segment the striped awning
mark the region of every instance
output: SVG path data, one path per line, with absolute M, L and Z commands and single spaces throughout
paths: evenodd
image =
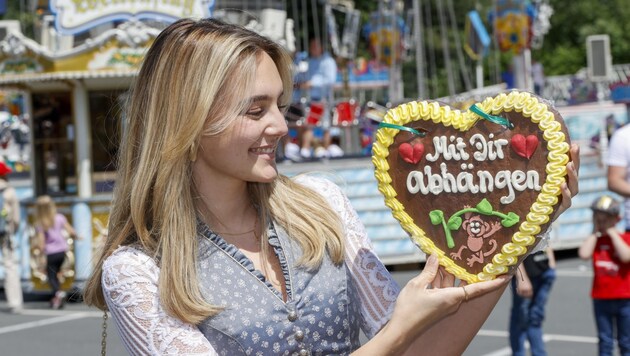
M 81 80 L 85 83 L 86 87 L 110 87 L 114 88 L 118 87 L 123 88 L 129 85 L 130 81 L 138 74 L 138 70 L 123 69 L 125 70 L 65 71 L 41 73 L 8 74 L 0 75 L 0 87 L 9 87 L 14 86 L 35 89 L 43 89 L 52 85 L 56 82 L 63 84 L 73 80 Z

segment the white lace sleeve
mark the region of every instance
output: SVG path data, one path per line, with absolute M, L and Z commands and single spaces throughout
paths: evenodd
M 348 199 L 338 186 L 329 180 L 304 175 L 298 177 L 297 181 L 311 188 L 325 197 L 328 202 L 339 215 L 345 230 L 345 259 L 359 293 L 362 317 L 364 321 L 363 330 L 370 339 L 388 322 L 392 315 L 396 299 L 400 290 L 398 286 L 375 253 L 366 231 L 355 210 L 351 205 Z
M 216 355 L 209 342 L 195 325 L 189 324 L 168 315 L 161 306 L 157 289 L 159 272 L 159 268 L 151 258 L 133 247 L 120 247 L 104 262 L 102 281 L 105 300 L 127 350 L 131 355 L 162 355 L 166 354 L 189 355 Z

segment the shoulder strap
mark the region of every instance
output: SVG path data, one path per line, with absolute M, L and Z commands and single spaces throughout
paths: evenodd
M 106 352 L 107 332 L 107 323 L 108 317 L 107 310 L 103 310 L 102 332 L 101 339 L 101 354 L 102 356 L 106 356 Z

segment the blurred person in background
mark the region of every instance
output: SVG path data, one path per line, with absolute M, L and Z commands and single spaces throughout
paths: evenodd
M 67 235 L 73 239 L 77 239 L 77 235 L 74 229 L 63 214 L 57 212 L 56 205 L 50 196 L 45 195 L 37 198 L 35 208 L 35 228 L 40 251 L 44 251 L 46 255 L 46 272 L 49 284 L 52 290 L 53 297 L 50 302 L 51 308 L 56 309 L 63 307 L 65 300 L 66 292 L 61 289 L 59 274 L 69 248 L 67 240 Z
M 295 84 L 297 88 L 296 95 L 299 97 L 306 97 L 310 99 L 311 109 L 317 104 L 321 104 L 323 108 L 319 118 L 319 125 L 321 125 L 322 136 L 320 139 L 324 148 L 327 148 L 330 143 L 331 109 L 334 102 L 334 95 L 333 88 L 337 78 L 337 65 L 335 60 L 329 53 L 324 51 L 320 39 L 316 38 L 312 38 L 309 42 L 309 56 L 306 58 L 307 68 L 306 72 L 298 73 Z M 314 128 L 307 126 L 301 134 L 301 155 L 305 158 L 310 158 L 313 154 L 313 140 L 316 138 Z
M 512 304 L 509 329 L 510 335 L 510 345 L 514 356 L 525 356 L 526 352 L 525 345 L 525 340 L 529 341 L 532 356 L 542 356 L 547 355 L 543 338 L 542 324 L 545 317 L 545 309 L 552 286 L 556 278 L 555 265 L 555 257 L 551 246 L 543 250 L 535 252 L 526 257 L 522 264 L 518 268 L 518 272 L 512 280 Z
M 19 225 L 20 217 L 19 201 L 15 190 L 8 182 L 7 175 L 12 172 L 11 168 L 2 160 L 0 164 L 0 242 L 5 274 L 4 283 L 4 290 L 10 312 L 17 313 L 21 311 L 23 306 L 23 297 L 20 279 L 19 266 L 16 260 L 14 236 Z
M 626 125 L 617 129 L 613 132 L 608 146 L 606 152 L 605 164 L 607 165 L 607 173 L 608 189 L 620 195 L 624 198 L 624 222 L 626 231 L 630 231 L 630 125 Z M 603 147 L 598 148 L 603 149 Z

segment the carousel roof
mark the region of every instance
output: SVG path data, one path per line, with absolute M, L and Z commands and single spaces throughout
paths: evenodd
M 102 70 L 96 71 L 82 70 L 80 71 L 65 71 L 45 73 L 34 73 L 14 74 L 0 75 L 0 86 L 24 88 L 32 91 L 65 90 L 72 88 L 76 83 L 76 81 L 80 81 L 84 84 L 86 88 L 95 90 L 102 89 L 123 88 L 128 87 L 132 80 L 137 74 L 139 70 Z
M 161 30 L 146 25 L 140 21 L 134 20 L 122 24 L 116 28 L 109 29 L 97 36 L 86 40 L 78 46 L 54 52 L 17 31 L 9 31 L 0 44 L 0 86 L 12 86 L 25 87 L 32 90 L 64 89 L 73 85 L 72 80 L 81 80 L 89 88 L 95 89 L 128 86 L 131 79 L 137 75 L 139 63 L 145 51 Z

